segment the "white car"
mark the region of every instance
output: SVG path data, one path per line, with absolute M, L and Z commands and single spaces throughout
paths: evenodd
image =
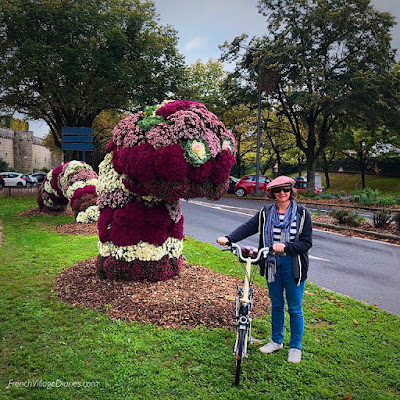
M 5 183 L 5 186 L 10 186 L 25 187 L 27 184 L 26 180 L 22 177 L 22 174 L 14 172 L 1 172 L 0 174 L 3 178 Z

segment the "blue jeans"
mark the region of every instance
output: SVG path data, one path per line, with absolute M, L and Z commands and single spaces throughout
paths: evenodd
M 304 328 L 304 319 L 302 309 L 302 301 L 305 283 L 305 280 L 298 286 L 293 274 L 292 264 L 292 260 L 291 256 L 277 257 L 277 271 L 275 277 L 275 282 L 268 283 L 269 295 L 271 300 L 272 308 L 271 316 L 272 318 L 272 341 L 276 343 L 282 343 L 284 338 L 285 302 L 284 293 L 285 291 L 288 310 L 290 317 L 290 330 L 291 334 L 290 343 L 290 348 L 301 349 L 301 345 Z

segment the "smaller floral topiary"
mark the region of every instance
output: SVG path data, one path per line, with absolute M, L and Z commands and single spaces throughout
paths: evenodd
M 37 200 L 40 210 L 46 209 L 62 211 L 70 204 L 75 216 L 77 222 L 87 223 L 96 222 L 100 214 L 97 205 L 97 200 L 96 187 L 98 180 L 98 176 L 91 166 L 83 162 L 74 160 L 58 166 L 49 172 L 39 189 Z

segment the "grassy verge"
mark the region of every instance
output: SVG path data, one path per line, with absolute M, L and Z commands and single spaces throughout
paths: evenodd
M 305 304 L 305 329 L 303 362 L 298 365 L 287 364 L 285 350 L 267 357 L 252 347 L 253 353 L 244 363 L 242 384 L 237 388 L 233 386 L 234 362 L 231 352 L 234 338 L 233 332 L 217 329 L 175 330 L 158 328 L 148 324 L 112 321 L 102 313 L 59 303 L 53 290 L 53 283 L 57 273 L 67 266 L 97 254 L 97 237 L 78 237 L 53 233 L 53 228 L 58 224 L 71 221 L 73 217 L 48 217 L 18 218 L 15 213 L 34 207 L 34 198 L 0 199 L 0 218 L 3 224 L 4 243 L 0 251 L 0 334 L 1 345 L 0 399 L 245 399 L 400 399 L 400 386 L 398 377 L 400 326 L 400 318 L 344 296 L 329 293 L 310 283 L 306 285 Z M 233 256 L 211 246 L 188 238 L 185 242 L 184 254 L 189 262 L 200 264 L 226 274 L 241 274 Z M 268 338 L 270 331 L 269 314 L 254 322 L 255 337 Z M 261 277 L 257 283 L 264 285 Z
M 349 194 L 353 192 L 361 189 L 361 176 L 357 174 L 337 173 L 331 173 L 329 174 L 331 186 L 331 191 L 342 191 Z M 376 175 L 366 175 L 366 187 L 373 189 L 377 189 L 381 192 L 389 195 L 396 196 L 400 195 L 400 178 L 396 177 L 387 177 Z M 326 182 L 324 174 L 321 173 L 322 186 L 326 187 Z

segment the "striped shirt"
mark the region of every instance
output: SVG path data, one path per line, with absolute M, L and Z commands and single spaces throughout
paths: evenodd
M 276 243 L 280 243 L 281 241 L 281 233 L 282 229 L 275 226 L 274 225 L 273 232 L 273 242 Z M 296 223 L 296 218 L 295 218 L 291 225 L 290 230 L 290 241 L 293 241 L 295 238 L 297 230 Z M 282 223 L 284 219 L 284 214 L 279 214 L 279 219 L 281 224 Z

